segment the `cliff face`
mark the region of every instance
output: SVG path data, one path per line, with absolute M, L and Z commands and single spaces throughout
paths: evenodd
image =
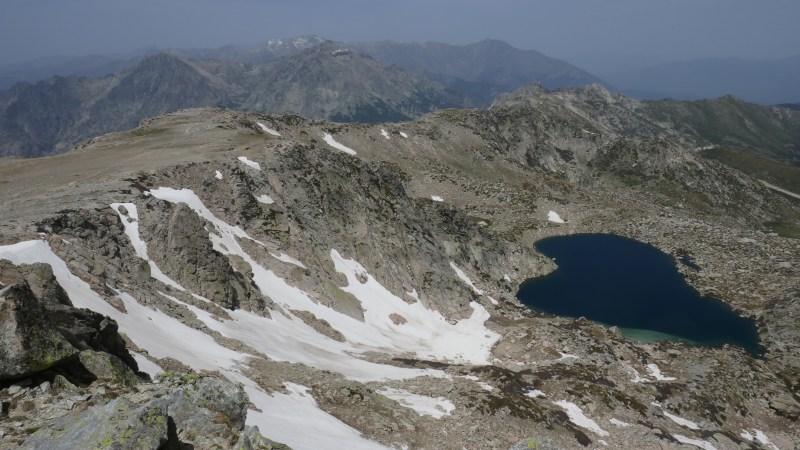
M 799 370 L 796 276 L 800 253 L 797 240 L 772 232 L 771 222 L 798 223 L 798 206 L 750 177 L 694 152 L 693 137 L 677 134 L 635 136 L 617 131 L 615 122 L 585 114 L 594 102 L 625 103 L 598 91 L 580 102 L 563 96 L 498 105 L 489 111 L 446 110 L 410 122 L 387 125 L 335 124 L 289 116 L 200 109 L 162 115 L 131 131 L 96 138 L 77 151 L 35 161 L 14 160 L 0 170 L 0 192 L 9 208 L 0 221 L 0 257 L 10 267 L 46 263 L 63 292 L 52 286 L 39 290 L 115 321 L 143 372 L 217 371 L 216 377 L 239 383 L 250 401 L 245 422 L 271 438 L 297 448 L 315 448 L 321 439 L 332 447 L 509 448 L 519 443 L 558 448 L 607 444 L 618 448 L 675 446 L 689 439 L 719 448 L 755 445 L 756 429 L 781 448 L 797 440 Z M 536 253 L 531 244 L 544 236 L 585 232 L 613 233 L 645 241 L 670 254 L 690 255 L 701 269 L 678 267 L 693 287 L 724 300 L 742 314 L 757 319 L 765 356 L 759 360 L 736 347 L 702 348 L 674 342 L 640 343 L 590 321 L 558 318 L 528 311 L 514 298 L 520 282 L 553 270 L 556 263 Z M 28 442 L 44 442 L 60 424 L 95 419 L 98 409 L 88 417 L 65 411 L 35 423 L 43 426 Z M 120 388 L 131 412 L 124 423 L 134 423 L 159 408 Z M 224 417 L 233 417 L 225 443 L 242 439 L 241 413 L 231 405 Z M 16 406 L 7 421 L 29 421 Z M 19 391 L 12 386 L 0 392 L 4 399 Z M 182 395 L 162 385 L 167 399 Z M 307 432 L 311 420 L 318 424 L 319 435 Z M 567 223 L 548 221 L 552 210 Z M 221 388 L 211 404 L 229 391 Z M 22 442 L 24 426 L 13 435 Z

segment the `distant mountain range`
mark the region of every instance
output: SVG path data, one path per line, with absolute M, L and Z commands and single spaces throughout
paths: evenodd
M 126 60 L 129 65 L 122 71 L 99 78 L 79 76 L 56 76 L 33 84 L 20 82 L 8 91 L 0 91 L 0 156 L 38 156 L 66 151 L 79 141 L 93 136 L 135 127 L 144 118 L 183 108 L 196 107 L 218 107 L 249 111 L 298 114 L 309 118 L 339 121 L 378 122 L 407 120 L 441 108 L 485 106 L 497 94 L 531 81 L 539 81 L 557 87 L 588 83 L 597 79 L 568 64 L 534 52 L 525 52 L 498 41 L 486 41 L 462 47 L 439 44 L 380 44 L 371 49 L 386 59 L 403 48 L 408 58 L 407 63 L 384 64 L 378 57 L 369 56 L 367 45 L 343 45 L 312 36 L 286 40 L 274 40 L 257 47 L 226 47 L 208 50 L 176 50 Z M 49 69 L 68 67 L 77 70 L 78 66 L 62 61 Z M 99 61 L 93 70 L 103 72 L 104 63 Z M 107 64 L 124 66 L 123 61 L 114 59 Z
M 429 77 L 441 83 L 448 89 L 466 94 L 482 105 L 488 105 L 498 94 L 511 91 L 536 80 L 549 89 L 572 87 L 602 82 L 599 78 L 564 61 L 547 56 L 532 50 L 524 51 L 498 40 L 485 40 L 470 45 L 458 46 L 436 43 L 401 43 L 389 41 L 355 44 L 356 47 L 385 64 L 394 65 Z
M 603 78 L 612 86 L 619 91 L 638 98 L 649 99 L 672 98 L 686 100 L 734 95 L 748 101 L 764 104 L 773 104 L 800 101 L 800 54 L 792 57 L 772 60 L 749 61 L 733 58 L 717 59 L 711 58 L 665 64 L 639 69 L 603 74 Z

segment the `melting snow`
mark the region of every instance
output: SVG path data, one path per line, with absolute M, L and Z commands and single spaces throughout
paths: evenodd
M 450 264 L 451 268 L 455 271 L 456 275 L 466 284 L 478 295 L 484 295 L 483 291 L 479 289 L 475 286 L 471 280 L 455 263 L 451 261 Z
M 261 169 L 260 164 L 256 162 L 250 160 L 246 157 L 245 156 L 241 156 L 237 158 L 240 161 L 248 166 L 249 166 L 260 171 Z
M 152 377 L 154 377 L 165 372 L 162 368 L 141 354 L 136 352 L 130 351 L 130 353 L 136 361 L 138 366 L 139 370 L 146 373 Z
M 548 220 L 555 223 L 559 223 L 561 224 L 565 223 L 563 219 L 561 218 L 559 214 L 553 211 L 549 211 L 548 214 Z
M 261 129 L 263 131 L 274 136 L 278 136 L 279 137 L 281 136 L 279 132 L 278 132 L 274 129 L 268 127 L 262 123 L 260 122 L 256 122 L 257 124 Z
M 427 415 L 439 419 L 446 415 L 450 415 L 455 409 L 455 405 L 450 401 L 443 397 L 431 397 L 415 394 L 405 390 L 387 387 L 377 391 L 377 392 L 391 399 L 396 401 L 402 405 L 415 411 L 421 415 Z
M 660 381 L 672 381 L 677 379 L 675 377 L 663 376 L 659 368 L 656 364 L 648 364 L 647 367 L 650 374 L 655 380 Z
M 296 448 L 319 448 L 321 436 L 332 448 L 342 448 L 371 450 L 386 448 L 363 438 L 360 433 L 320 409 L 305 387 L 287 383 L 288 395 L 279 393 L 267 394 L 251 380 L 233 370 L 251 356 L 230 350 L 217 344 L 211 336 L 190 327 L 167 315 L 139 304 L 134 298 L 124 292 L 116 292 L 127 313 L 119 311 L 106 302 L 83 281 L 70 273 L 64 261 L 54 254 L 47 243 L 36 240 L 0 247 L 0 258 L 9 260 L 15 264 L 45 263 L 50 265 L 59 283 L 66 291 L 76 307 L 89 309 L 111 317 L 119 324 L 120 332 L 125 333 L 138 346 L 145 349 L 155 358 L 171 357 L 197 370 L 218 370 L 231 380 L 243 383 L 251 402 L 260 410 L 249 410 L 246 424 L 259 426 L 261 430 L 269 430 L 269 436 Z M 201 320 L 210 320 L 210 314 L 187 304 Z M 146 363 L 134 354 L 144 371 L 157 371 L 155 364 Z M 289 340 L 298 325 L 293 323 L 292 328 L 283 330 Z M 399 369 L 418 376 L 429 372 Z M 303 346 L 295 346 L 292 351 L 306 351 Z M 278 347 L 283 343 L 277 339 L 271 344 Z M 400 369 L 372 364 L 378 368 Z M 316 433 L 308 433 L 308 429 L 315 429 Z M 280 335 L 267 337 L 272 339 Z
M 631 368 L 632 369 L 634 373 L 634 377 L 631 381 L 631 382 L 636 383 L 646 382 L 648 381 L 647 379 L 640 376 L 639 372 L 635 369 Z
M 530 390 L 525 393 L 525 396 L 532 398 L 544 398 L 547 396 L 540 390 L 532 389 L 534 390 Z
M 400 132 L 399 134 L 404 138 L 408 138 L 408 135 L 404 132 Z
M 706 441 L 696 439 L 692 439 L 678 434 L 671 435 L 677 440 L 682 443 L 692 445 L 700 448 L 706 450 L 718 450 L 713 445 Z
M 185 291 L 185 288 L 164 274 L 158 266 L 148 256 L 146 243 L 141 239 L 138 224 L 138 211 L 136 206 L 131 203 L 111 203 L 111 208 L 115 210 L 123 223 L 124 231 L 134 248 L 136 255 L 140 258 L 148 262 L 150 269 L 151 277 L 163 283 L 181 291 Z M 127 211 L 127 215 L 119 208 L 124 207 Z
M 693 430 L 699 430 L 699 426 L 695 423 L 689 420 L 672 414 L 663 409 L 660 404 L 655 402 L 651 402 L 652 405 L 662 408 L 662 411 L 664 415 L 675 423 Z
M 619 427 L 628 427 L 632 426 L 632 425 L 626 422 L 624 422 L 615 418 L 612 418 L 608 421 L 612 424 Z
M 755 436 L 747 430 L 743 430 L 740 434 L 743 438 L 751 442 L 755 439 L 756 440 L 763 445 L 768 447 L 773 450 L 780 450 L 775 444 L 771 443 L 766 435 L 763 431 L 759 430 L 754 430 Z
M 609 433 L 604 430 L 593 420 L 585 416 L 580 407 L 570 402 L 562 400 L 554 403 L 566 411 L 570 421 L 581 427 L 589 430 L 600 436 L 609 436 Z
M 431 199 L 432 201 L 441 202 L 445 201 L 444 200 L 442 197 L 433 195 L 432 194 Z
M 349 285 L 341 289 L 352 294 L 360 301 L 364 310 L 365 323 L 369 326 L 370 334 L 375 333 L 374 340 L 391 338 L 394 347 L 415 353 L 422 358 L 442 359 L 473 364 L 487 364 L 491 348 L 500 336 L 486 328 L 484 322 L 490 318 L 488 311 L 477 302 L 470 302 L 473 312 L 470 317 L 451 324 L 439 312 L 427 309 L 421 302 L 409 304 L 393 294 L 385 288 L 376 280 L 356 261 L 343 258 L 336 250 L 331 250 L 331 257 L 337 271 L 346 275 Z M 409 321 L 401 326 L 395 325 L 389 316 L 394 313 L 405 318 Z M 359 334 L 354 340 L 366 335 Z M 365 277 L 367 282 L 359 281 Z
M 218 170 L 216 170 L 215 173 L 215 178 L 222 181 L 223 177 L 222 173 Z
M 391 139 L 389 134 L 385 129 L 381 129 L 381 135 L 388 140 Z
M 271 256 L 283 262 L 291 264 L 297 266 L 306 270 L 306 266 L 300 261 L 284 253 L 277 255 L 273 253 L 270 253 Z
M 356 151 L 336 141 L 333 136 L 328 133 L 324 133 L 323 138 L 326 143 L 332 147 L 351 155 L 357 155 Z
M 258 426 L 262 433 L 277 441 L 297 449 L 335 448 L 359 450 L 375 450 L 388 448 L 363 437 L 359 431 L 352 428 L 331 415 L 321 410 L 306 386 L 293 383 L 283 383 L 289 394 L 277 393 L 268 394 L 248 379 L 243 379 L 244 388 L 250 399 L 261 411 L 249 410 L 246 421 L 248 425 Z
M 227 255 L 237 255 L 250 265 L 254 282 L 264 295 L 272 299 L 282 310 L 271 314 L 272 318 L 264 318 L 240 310 L 232 312 L 233 321 L 221 322 L 210 320 L 206 325 L 230 337 L 241 340 L 274 359 L 304 363 L 318 368 L 335 371 L 357 380 L 373 380 L 407 378 L 423 375 L 444 376 L 441 371 L 431 370 L 407 369 L 371 363 L 359 359 L 357 355 L 367 351 L 381 351 L 393 353 L 412 353 L 422 358 L 439 359 L 476 364 L 485 364 L 491 348 L 500 336 L 483 326 L 490 314 L 479 304 L 472 301 L 473 315 L 452 325 L 440 313 L 428 309 L 419 302 L 410 305 L 387 290 L 357 262 L 342 258 L 336 250 L 331 250 L 331 258 L 337 271 L 346 274 L 348 284 L 343 290 L 352 294 L 360 301 L 365 312 L 365 320 L 362 322 L 316 302 L 305 293 L 258 264 L 256 260 L 242 249 L 236 238 L 251 239 L 245 232 L 214 217 L 190 189 L 177 190 L 161 188 L 151 192 L 155 197 L 177 202 L 185 202 L 216 227 L 210 236 L 215 249 Z M 290 310 L 307 311 L 327 322 L 344 336 L 347 342 L 339 342 L 322 335 L 291 314 Z M 398 314 L 408 321 L 402 325 L 397 325 L 391 320 L 390 314 Z
M 274 203 L 274 200 L 269 196 L 265 194 L 255 197 L 257 201 L 261 202 L 261 203 L 269 205 Z
M 47 243 L 42 241 L 27 241 L 8 246 L 0 246 L 0 258 L 9 260 L 15 264 L 30 264 L 39 262 L 49 264 L 58 282 L 66 291 L 75 307 L 89 309 L 112 318 L 118 323 L 120 332 L 124 333 L 139 347 L 147 350 L 153 358 L 173 357 L 196 370 L 215 370 L 222 368 L 234 367 L 249 356 L 218 345 L 211 336 L 187 326 L 162 312 L 145 307 L 128 294 L 117 291 L 117 296 L 122 302 L 127 313 L 123 313 L 110 305 L 85 282 L 71 273 L 64 261 L 54 254 Z

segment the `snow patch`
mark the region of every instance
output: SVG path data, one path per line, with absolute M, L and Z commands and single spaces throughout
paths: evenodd
M 634 378 L 630 380 L 634 383 L 640 383 L 649 381 L 645 378 L 641 377 L 639 373 L 636 369 L 632 368 L 630 369 L 633 370 L 634 374 Z
M 218 170 L 216 170 L 215 173 L 215 178 L 222 181 L 223 177 L 222 173 Z
M 260 430 L 268 430 L 270 438 L 296 449 L 329 448 L 337 448 L 359 450 L 386 450 L 387 448 L 375 442 L 367 440 L 359 431 L 352 428 L 333 416 L 321 410 L 306 386 L 287 382 L 283 384 L 289 393 L 285 394 L 277 392 L 269 394 L 249 380 L 244 378 L 244 388 L 250 399 L 261 411 L 249 409 L 246 421 L 247 425 L 258 426 Z
M 400 137 L 407 138 L 408 138 L 408 135 L 404 132 L 403 133 L 402 131 L 398 133 L 402 136 Z
M 652 405 L 662 408 L 662 413 L 668 418 L 677 424 L 693 430 L 699 430 L 699 425 L 689 420 L 676 415 L 674 415 L 664 410 L 660 404 L 655 402 L 651 402 Z
M 341 288 L 352 294 L 361 302 L 364 311 L 365 322 L 369 327 L 370 334 L 375 333 L 374 340 L 391 338 L 394 348 L 415 353 L 421 357 L 475 364 L 487 364 L 491 348 L 500 336 L 485 327 L 484 323 L 490 316 L 487 310 L 477 302 L 470 302 L 473 312 L 469 318 L 451 324 L 439 312 L 428 309 L 420 302 L 409 304 L 393 294 L 379 283 L 356 261 L 344 259 L 336 250 L 331 250 L 331 257 L 338 272 L 345 274 L 349 285 Z M 401 327 L 394 324 L 389 317 L 393 313 L 404 317 L 409 321 Z M 361 334 L 351 338 L 361 340 L 370 336 Z
M 478 295 L 484 295 L 483 291 L 479 289 L 475 286 L 471 280 L 455 263 L 451 261 L 450 264 L 451 268 L 455 271 L 456 275 L 466 284 Z
M 415 411 L 420 415 L 427 415 L 439 419 L 446 415 L 450 415 L 455 409 L 455 405 L 450 401 L 443 397 L 432 397 L 424 396 L 412 393 L 406 390 L 386 387 L 377 391 L 377 392 L 391 399 L 396 401 L 403 406 L 411 409 Z
M 262 123 L 260 122 L 256 122 L 263 132 L 276 136 L 280 137 L 282 135 L 274 129 L 268 127 Z
M 617 419 L 616 418 L 612 418 L 608 421 L 612 424 L 619 427 L 623 427 L 623 428 L 632 426 L 631 424 Z
M 381 134 L 385 139 L 389 140 L 391 139 L 389 134 L 385 129 L 381 129 Z
M 150 268 L 151 277 L 182 292 L 186 289 L 163 273 L 156 263 L 149 258 L 147 251 L 147 245 L 141 238 L 138 225 L 138 211 L 136 206 L 131 203 L 113 203 L 109 205 L 118 215 L 123 225 L 125 233 L 134 248 L 136 256 L 147 262 Z M 125 207 L 126 213 L 121 210 L 121 207 Z
M 559 351 L 560 352 L 558 352 L 560 356 L 559 360 L 574 359 L 578 359 L 578 356 L 573 354 L 565 353 L 563 353 Z
M 671 435 L 681 443 L 695 446 L 704 450 L 718 450 L 713 445 L 706 441 L 695 439 L 690 438 L 676 434 Z
M 548 214 L 548 220 L 552 222 L 561 224 L 565 223 L 563 219 L 561 218 L 559 214 L 554 211 L 549 211 Z
M 533 389 L 528 391 L 524 395 L 531 398 L 546 398 L 546 396 L 541 390 Z
M 562 400 L 553 403 L 566 411 L 570 421 L 576 425 L 591 431 L 600 436 L 609 436 L 609 433 L 601 428 L 596 422 L 586 416 L 583 412 L 580 407 L 570 402 Z
M 487 296 L 487 297 L 492 304 L 495 305 L 499 305 L 499 301 L 498 301 L 492 297 L 491 296 Z
M 259 163 L 249 160 L 247 157 L 243 156 L 239 156 L 237 159 L 246 165 L 260 171 L 261 167 Z
M 663 376 L 659 368 L 656 364 L 647 364 L 647 368 L 653 378 L 658 381 L 672 381 L 677 379 L 675 377 Z
M 294 265 L 301 268 L 306 269 L 307 267 L 300 261 L 284 253 L 277 255 L 274 253 L 270 253 L 271 256 L 283 262 Z
M 504 278 L 505 281 L 510 283 L 512 281 L 509 275 L 505 273 Z
M 258 202 L 269 205 L 274 203 L 274 200 L 269 196 L 265 194 L 262 194 L 261 196 L 255 197 Z
M 433 201 L 438 202 L 442 202 L 445 200 L 442 197 L 433 195 L 432 194 L 431 199 Z
M 760 430 L 754 429 L 752 434 L 749 430 L 742 430 L 742 433 L 740 433 L 740 436 L 749 441 L 757 440 L 758 442 L 772 450 L 781 450 L 776 445 L 770 442 L 770 441 L 764 432 Z
M 153 362 L 143 355 L 134 351 L 130 351 L 130 353 L 137 363 L 138 367 L 141 372 L 145 372 L 153 378 L 162 373 L 164 373 L 164 371 L 160 366 Z
M 336 141 L 333 136 L 328 133 L 324 133 L 323 138 L 326 143 L 332 147 L 348 154 L 353 155 L 357 155 L 356 151 Z

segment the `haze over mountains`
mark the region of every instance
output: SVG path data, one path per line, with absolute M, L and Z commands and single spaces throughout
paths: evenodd
M 67 151 L 75 144 L 94 136 L 135 127 L 142 119 L 183 108 L 216 107 L 271 113 L 291 113 L 314 119 L 371 123 L 407 120 L 446 107 L 486 107 L 498 96 L 535 81 L 550 90 L 599 83 L 637 96 L 660 97 L 659 91 L 678 98 L 692 98 L 688 91 L 724 93 L 728 90 L 749 93 L 752 99 L 794 98 L 800 88 L 791 75 L 800 65 L 800 58 L 790 58 L 769 64 L 747 63 L 740 61 L 710 61 L 617 73 L 608 83 L 576 66 L 534 51 L 523 51 L 495 39 L 462 46 L 433 43 L 401 43 L 388 41 L 354 44 L 334 43 L 313 35 L 290 39 L 275 39 L 255 46 L 227 46 L 214 49 L 175 49 L 148 55 L 153 49 L 123 55 L 44 60 L 0 72 L 2 83 L 22 76 L 32 80 L 53 72 L 61 75 L 33 83 L 22 82 L 0 93 L 0 156 L 39 156 Z M 705 135 L 712 144 L 733 143 L 788 162 L 797 164 L 796 134 L 779 111 L 727 98 L 696 103 L 665 101 L 651 103 L 649 121 L 666 121 L 687 132 Z M 782 110 L 796 108 L 794 104 L 784 102 Z M 773 80 L 765 86 L 751 79 Z M 756 124 L 753 132 L 746 131 L 751 121 Z
M 716 98 L 726 95 L 734 95 L 747 101 L 765 104 L 775 104 L 800 101 L 800 54 L 788 58 L 753 60 L 745 60 L 737 58 L 709 58 L 675 62 L 622 71 L 614 71 L 602 74 L 602 78 L 622 92 L 635 97 L 649 99 L 671 98 L 684 99 Z

